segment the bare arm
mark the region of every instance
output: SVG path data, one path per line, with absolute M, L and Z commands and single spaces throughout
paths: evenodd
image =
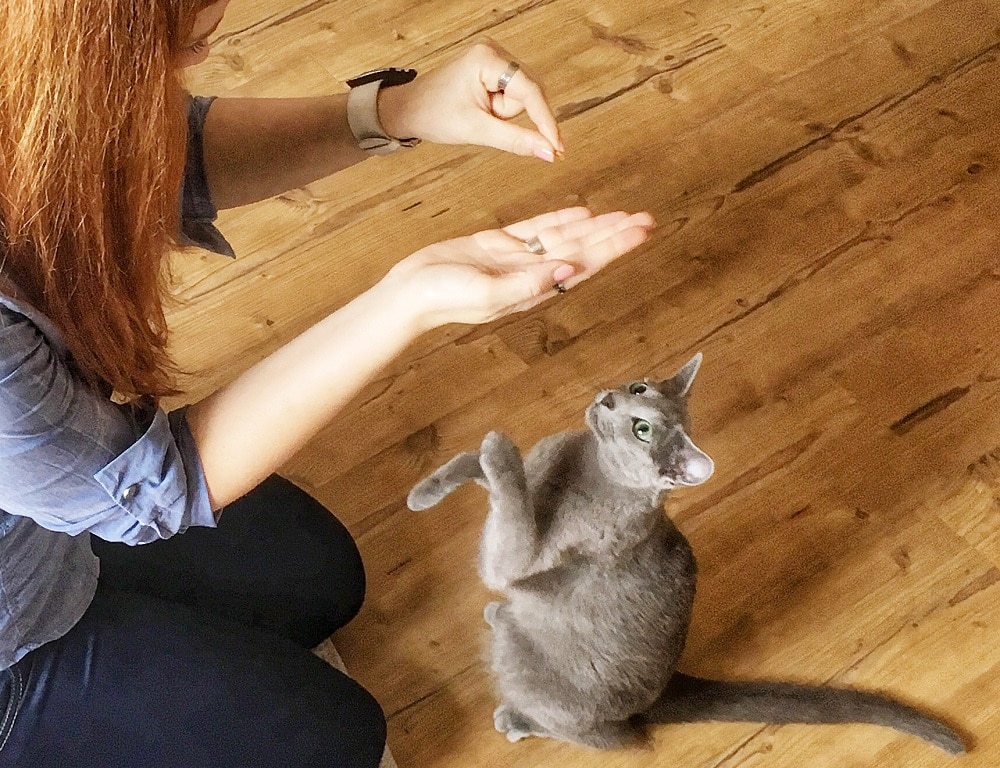
M 209 110 L 204 127 L 204 153 L 207 179 L 214 203 L 220 209 L 241 206 L 303 186 L 363 160 L 367 156 L 358 147 L 347 123 L 346 94 L 320 97 L 279 99 L 218 98 Z
M 396 286 L 383 281 L 249 369 L 235 381 L 189 407 L 187 417 L 205 473 L 213 509 L 217 509 L 237 499 L 286 462 L 314 436 L 370 380 L 417 336 L 422 328 L 408 312 L 409 303 Z
M 260 98 L 219 98 L 211 105 L 204 128 L 204 152 L 206 175 L 214 204 L 221 209 L 245 205 L 308 184 L 367 158 L 357 146 L 347 120 L 347 94 L 328 96 L 282 99 Z M 437 143 L 483 145 L 550 161 L 564 150 L 554 116 L 540 86 L 520 69 L 502 92 L 497 90 L 498 80 L 512 58 L 508 52 L 488 41 L 470 47 L 465 53 L 406 84 L 380 90 L 377 109 L 382 126 L 389 135 L 399 138 L 419 138 Z M 511 120 L 525 112 L 534 128 L 515 125 Z
M 228 385 L 189 407 L 186 417 L 200 456 L 213 509 L 219 508 L 245 494 L 294 455 L 347 404 L 354 395 L 422 332 L 450 322 L 481 323 L 533 306 L 555 295 L 554 282 L 564 280 L 570 287 L 645 240 L 654 223 L 648 214 L 611 213 L 596 217 L 581 207 L 542 215 L 501 230 L 493 230 L 428 246 L 402 260 L 375 286 L 286 344 Z M 537 235 L 549 250 L 541 256 L 526 249 L 523 240 Z

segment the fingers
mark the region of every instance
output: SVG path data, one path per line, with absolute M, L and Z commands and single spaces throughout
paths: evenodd
M 630 224 L 652 229 L 657 224 L 648 211 L 632 214 L 622 211 L 611 212 L 594 216 L 587 207 L 578 206 L 553 211 L 504 227 L 502 231 L 524 241 L 537 236 L 548 250 L 567 241 L 583 239 L 593 234 L 615 227 L 629 219 Z
M 590 210 L 582 206 L 575 206 L 544 213 L 522 221 L 504 227 L 503 231 L 521 240 L 526 240 L 539 234 L 542 230 L 594 218 Z
M 470 117 L 471 126 L 479 144 L 526 157 L 533 156 L 548 162 L 555 161 L 555 151 L 549 139 L 535 131 L 499 119 L 492 113 L 480 112 L 474 117 Z
M 646 241 L 655 222 L 648 213 L 627 214 L 621 211 L 595 216 L 585 207 L 573 207 L 542 214 L 504 229 L 490 230 L 428 246 L 400 262 L 388 273 L 398 279 L 412 279 L 415 275 L 439 305 L 426 312 L 429 327 L 449 322 L 482 323 L 530 308 L 555 295 L 557 283 L 571 287 L 586 279 L 610 262 Z M 545 252 L 528 249 L 525 240 L 541 235 Z
M 553 261 L 573 264 L 577 267 L 576 274 L 566 278 L 554 277 L 552 283 L 562 282 L 567 289 L 583 281 L 615 259 L 627 253 L 646 241 L 655 222 L 648 213 L 637 213 L 622 218 L 610 217 L 606 225 L 582 232 L 580 237 L 566 240 L 547 249 L 547 258 Z
M 576 271 L 574 266 L 548 261 L 521 265 L 518 269 L 506 273 L 496 278 L 494 288 L 494 300 L 497 306 L 503 307 L 502 314 L 520 311 L 543 301 L 552 294 L 554 284 L 558 281 L 552 278 L 555 271 L 566 268 Z
M 629 215 L 624 218 L 584 233 L 579 237 L 554 246 L 549 252 L 552 258 L 568 260 L 562 254 L 578 253 L 587 265 L 599 268 L 612 258 L 622 255 L 647 239 L 650 231 L 655 226 L 655 222 L 650 214 L 643 212 Z
M 600 216 L 566 222 L 546 230 L 552 237 L 552 247 L 546 246 L 546 254 L 535 255 L 519 248 L 513 252 L 503 274 L 497 277 L 495 299 L 508 306 L 506 312 L 523 311 L 551 297 L 557 282 L 568 288 L 583 281 L 615 259 L 627 253 L 647 240 L 655 221 L 648 213 L 628 214 L 620 211 Z
M 540 85 L 519 70 L 513 77 L 504 92 L 492 94 L 491 106 L 494 114 L 504 120 L 512 118 L 524 111 L 554 152 L 561 154 L 565 154 L 565 147 L 560 136 L 555 117 Z
M 483 243 L 493 250 L 495 263 L 510 268 L 525 269 L 532 265 L 539 264 L 549 269 L 549 286 L 560 281 L 568 287 L 584 280 L 610 262 L 645 242 L 655 225 L 653 217 L 647 212 L 630 214 L 620 211 L 594 216 L 584 208 L 572 208 L 546 214 L 510 227 L 505 230 L 480 233 Z M 533 254 L 525 244 L 526 240 L 537 237 L 545 251 Z M 573 265 L 572 272 L 558 272 L 560 265 Z
M 493 144 L 498 148 L 524 155 L 534 155 L 549 161 L 555 160 L 555 153 L 565 153 L 565 147 L 561 139 L 555 117 L 540 85 L 510 53 L 492 40 L 484 40 L 475 49 L 480 58 L 480 80 L 488 96 L 491 116 L 507 121 L 525 111 L 538 132 L 521 129 L 505 131 L 500 128 L 507 123 L 502 122 L 493 126 L 496 142 L 504 141 L 503 145 Z M 508 76 L 508 69 L 513 62 L 519 66 L 514 73 Z
M 617 211 L 584 219 L 561 223 L 539 229 L 536 236 L 547 250 L 551 250 L 566 242 L 585 239 L 595 233 L 614 227 L 629 217 L 629 214 L 623 211 Z
M 587 248 L 620 230 L 627 230 L 634 227 L 649 230 L 655 227 L 655 221 L 651 215 L 645 212 L 630 214 L 623 211 L 616 211 L 595 216 L 582 214 L 586 209 L 578 208 L 555 212 L 509 227 L 503 230 L 524 242 L 537 236 L 547 255 L 541 258 L 554 258 L 557 253 L 565 253 Z
M 553 250 L 570 242 L 583 241 L 598 233 L 607 232 L 629 217 L 627 213 L 620 211 L 593 216 L 584 207 L 554 212 L 521 224 L 530 226 L 517 225 L 515 230 L 521 237 L 516 236 L 510 229 L 481 232 L 476 235 L 482 245 L 491 250 L 499 263 L 514 264 L 550 261 Z M 541 246 L 541 250 L 532 250 L 527 244 L 536 239 Z

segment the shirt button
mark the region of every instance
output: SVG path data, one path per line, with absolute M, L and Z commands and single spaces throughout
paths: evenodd
M 138 484 L 133 484 L 124 489 L 121 498 L 122 502 L 127 502 L 132 500 L 135 496 L 139 488 Z

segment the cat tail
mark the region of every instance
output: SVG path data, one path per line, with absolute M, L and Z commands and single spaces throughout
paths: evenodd
M 465 452 L 454 457 L 429 476 L 415 485 L 408 494 L 407 505 L 412 511 L 422 511 L 436 504 L 447 495 L 469 480 L 475 480 L 482 483 L 485 479 L 481 465 L 479 452 Z
M 917 736 L 952 754 L 965 752 L 964 740 L 947 725 L 908 706 L 877 694 L 845 689 L 777 682 L 729 682 L 710 680 L 675 673 L 660 697 L 640 718 L 650 724 L 685 723 L 705 721 L 826 724 L 843 723 L 870 723 L 889 727 Z

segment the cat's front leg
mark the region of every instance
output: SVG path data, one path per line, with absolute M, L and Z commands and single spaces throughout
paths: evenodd
M 480 555 L 480 576 L 488 587 L 502 591 L 511 583 L 528 574 L 536 558 L 539 544 L 537 527 L 530 501 L 522 458 L 518 449 L 510 439 L 501 433 L 491 432 L 484 439 L 480 449 L 480 462 L 490 496 L 490 508 L 483 532 Z
M 465 452 L 454 457 L 436 471 L 413 487 L 407 497 L 407 506 L 414 511 L 422 511 L 436 504 L 447 495 L 469 480 L 475 480 L 482 483 L 485 479 L 480 463 L 480 454 L 475 452 Z
M 504 615 L 505 616 L 510 604 L 508 601 L 492 601 L 485 606 L 483 615 L 486 622 L 495 630 Z
M 494 710 L 494 725 L 496 730 L 505 735 L 510 742 L 516 742 L 531 736 L 548 736 L 546 732 L 529 718 L 508 705 L 501 704 Z

